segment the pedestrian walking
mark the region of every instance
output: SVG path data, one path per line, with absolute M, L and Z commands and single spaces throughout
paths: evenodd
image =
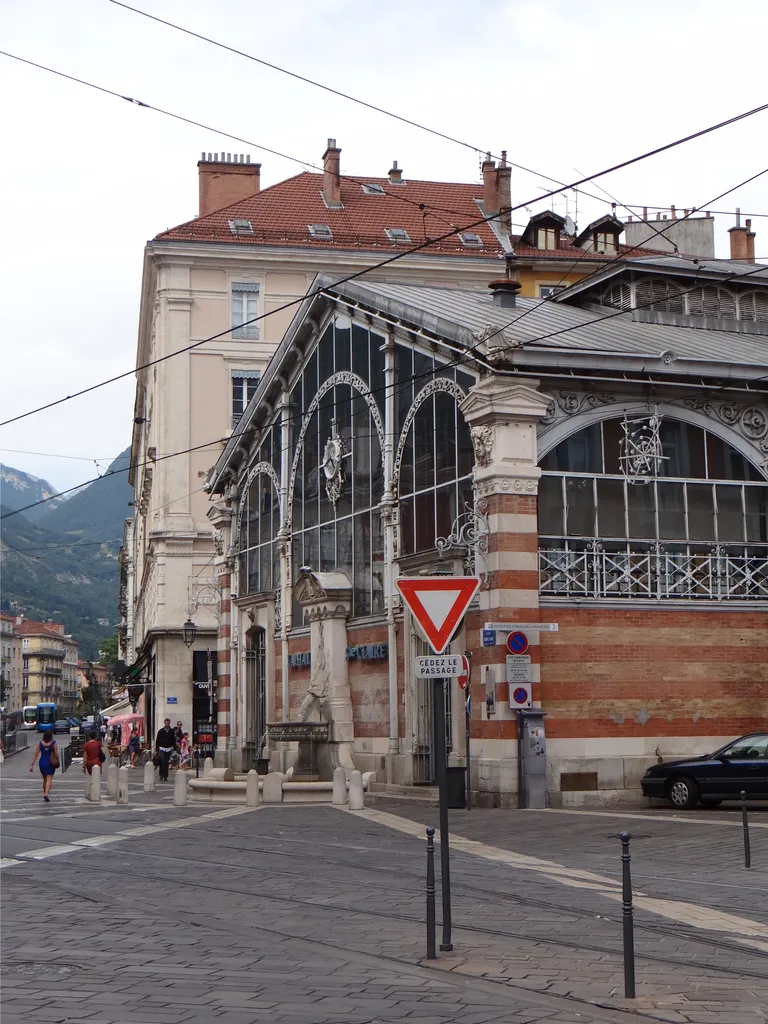
M 99 765 L 106 759 L 103 753 L 102 747 L 96 731 L 92 730 L 89 734 L 89 738 L 85 743 L 83 747 L 83 772 L 87 772 L 90 775 L 94 766 Z
M 39 757 L 39 768 L 43 782 L 43 798 L 46 802 L 50 802 L 49 796 L 55 771 L 60 765 L 57 744 L 53 737 L 52 731 L 48 730 L 43 733 L 43 738 L 38 745 L 29 770 L 32 772 Z
M 158 731 L 155 743 L 155 763 L 159 769 L 160 781 L 168 781 L 169 764 L 171 756 L 177 748 L 175 732 L 171 727 L 171 719 L 165 718 L 163 728 Z
M 127 746 L 127 751 L 130 757 L 130 765 L 135 768 L 138 755 L 140 751 L 140 739 L 138 731 L 136 727 L 133 727 L 131 733 Z
M 176 745 L 178 749 L 181 749 L 181 745 L 184 733 L 183 730 L 182 722 L 178 721 L 174 730 L 176 741 Z
M 185 769 L 191 767 L 191 753 L 188 733 L 184 732 L 182 736 L 180 747 L 180 760 L 179 767 Z

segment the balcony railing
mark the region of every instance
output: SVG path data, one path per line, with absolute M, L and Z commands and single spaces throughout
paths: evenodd
M 64 658 L 64 651 L 51 647 L 42 647 L 35 651 L 29 651 L 30 655 L 38 654 L 43 656 L 55 658 L 63 660 Z
M 709 549 L 690 545 L 669 545 L 670 550 L 659 544 L 652 545 L 630 544 L 620 548 L 597 541 L 581 544 L 563 540 L 539 548 L 539 588 L 542 595 L 565 598 L 680 600 L 768 600 L 768 548 L 714 546 Z

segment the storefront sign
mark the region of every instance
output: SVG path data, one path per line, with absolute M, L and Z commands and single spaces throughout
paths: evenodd
M 302 653 L 289 654 L 288 661 L 289 667 L 294 668 L 307 668 L 311 667 L 311 652 L 300 652 Z
M 383 643 L 373 644 L 353 646 L 347 648 L 346 652 L 348 660 L 380 660 L 388 658 L 388 645 Z

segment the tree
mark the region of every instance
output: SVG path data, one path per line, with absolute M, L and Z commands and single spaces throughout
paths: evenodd
M 99 664 L 106 667 L 110 670 L 110 674 L 114 677 L 116 664 L 119 658 L 119 641 L 116 633 L 104 639 L 99 648 Z

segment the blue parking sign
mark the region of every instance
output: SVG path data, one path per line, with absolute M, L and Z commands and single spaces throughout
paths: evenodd
M 496 631 L 491 629 L 482 629 L 482 642 L 483 646 L 495 646 L 496 642 Z

